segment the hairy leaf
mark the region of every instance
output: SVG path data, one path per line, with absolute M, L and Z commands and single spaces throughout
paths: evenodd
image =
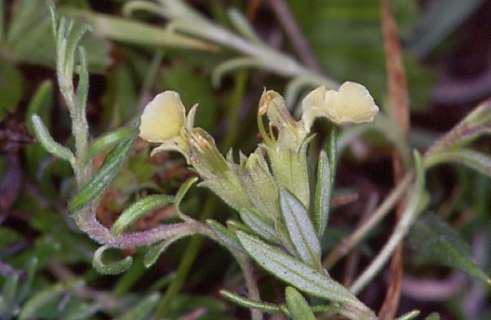
M 330 207 L 332 192 L 332 181 L 331 176 L 332 174 L 329 162 L 327 157 L 327 153 L 323 150 L 320 154 L 318 162 L 317 178 L 314 205 L 314 210 L 313 221 L 319 240 L 322 236 L 329 220 Z
M 303 291 L 311 294 L 334 302 L 338 302 L 362 309 L 367 309 L 356 297 L 343 286 L 329 277 L 328 275 L 320 272 L 299 260 L 292 257 L 270 246 L 257 238 L 240 231 L 236 232 L 242 245 L 253 259 L 266 270 L 291 285 Z
M 152 195 L 144 198 L 134 203 L 123 212 L 114 223 L 110 230 L 113 235 L 118 235 L 130 226 L 134 222 L 141 217 L 145 215 L 154 209 L 171 203 L 175 200 L 173 197 L 165 195 Z
M 410 234 L 409 241 L 410 245 L 415 249 L 415 257 L 417 261 L 433 262 L 453 268 L 458 269 L 472 276 L 488 282 L 491 281 L 489 277 L 479 268 L 473 260 L 470 249 L 466 243 L 455 230 L 450 227 L 447 223 L 435 215 L 427 215 L 415 224 Z
M 299 256 L 303 261 L 313 266 L 319 266 L 321 251 L 320 244 L 312 223 L 306 209 L 300 201 L 296 197 L 286 190 L 280 190 L 280 206 L 283 217 L 291 242 Z
M 134 143 L 136 135 L 120 143 L 109 153 L 100 169 L 94 176 L 70 201 L 68 207 L 69 211 L 72 212 L 82 208 L 90 202 L 101 197 L 112 181 L 118 173 Z
M 102 262 L 104 253 L 109 247 L 105 245 L 98 248 L 95 252 L 93 258 L 93 266 L 99 273 L 104 274 L 112 275 L 119 274 L 124 272 L 130 268 L 133 260 L 131 256 L 128 256 L 121 260 L 109 263 Z
M 303 296 L 295 288 L 291 287 L 287 287 L 285 291 L 286 300 L 288 309 L 292 320 L 314 320 L 316 319 L 309 305 Z

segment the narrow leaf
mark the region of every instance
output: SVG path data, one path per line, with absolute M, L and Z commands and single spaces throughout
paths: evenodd
M 139 218 L 147 214 L 156 208 L 172 203 L 175 199 L 173 197 L 165 195 L 152 195 L 144 198 L 134 203 L 123 212 L 114 223 L 111 229 L 111 234 L 118 235 L 126 229 Z
M 491 98 L 482 103 L 465 117 L 462 121 L 435 142 L 428 151 L 427 154 L 439 151 L 445 151 L 451 148 L 456 148 L 468 144 L 482 135 L 491 133 Z
M 50 127 L 49 115 L 53 104 L 53 83 L 49 80 L 45 80 L 36 90 L 34 94 L 29 103 L 25 117 L 25 121 L 28 129 L 30 133 L 34 134 L 35 131 L 31 119 L 34 114 L 37 114 L 41 119 L 45 125 L 45 127 Z
M 160 298 L 160 293 L 152 293 L 145 297 L 135 306 L 125 313 L 120 319 L 121 320 L 149 319 L 151 313 L 156 307 Z
M 73 212 L 83 207 L 95 199 L 101 197 L 119 171 L 133 145 L 136 136 L 131 138 L 118 144 L 107 156 L 99 171 L 95 175 L 92 180 L 87 183 L 70 201 L 68 207 L 69 211 Z
M 89 82 L 89 68 L 87 60 L 85 48 L 80 46 L 78 47 L 79 51 L 80 62 L 79 69 L 79 79 L 77 89 L 76 97 L 78 102 L 79 114 L 86 115 L 86 107 L 88 94 Z
M 316 187 L 314 203 L 314 212 L 313 221 L 319 240 L 322 236 L 329 220 L 330 207 L 332 192 L 331 170 L 329 162 L 327 158 L 327 154 L 324 150 L 320 153 L 318 165 Z
M 275 231 L 274 227 L 269 224 L 260 213 L 253 209 L 246 209 L 239 212 L 241 217 L 242 221 L 258 235 L 264 239 L 268 241 L 278 243 L 278 238 Z
M 75 280 L 76 281 L 71 281 L 63 285 L 59 283 L 41 291 L 37 293 L 28 300 L 23 306 L 18 318 L 20 320 L 34 319 L 37 318 L 38 312 L 43 306 L 56 299 L 59 299 L 60 296 L 67 291 L 79 287 L 83 285 L 83 281 Z
M 127 127 L 121 128 L 115 130 L 96 139 L 92 144 L 89 151 L 89 159 L 94 157 L 105 150 L 112 146 L 118 142 L 125 140 L 135 135 L 136 135 L 136 129 L 131 127 Z
M 491 158 L 489 155 L 476 151 L 468 149 L 455 149 L 457 150 L 440 151 L 433 153 L 425 159 L 425 164 L 428 168 L 437 164 L 448 162 L 453 162 L 462 164 L 467 166 L 491 178 Z
M 281 210 L 291 242 L 299 256 L 303 261 L 313 266 L 320 266 L 321 247 L 313 225 L 310 219 L 306 209 L 300 201 L 292 194 L 286 190 L 280 190 L 280 206 Z
M 246 253 L 240 244 L 238 239 L 235 233 L 218 222 L 212 219 L 205 220 L 211 229 L 218 237 L 224 245 L 230 249 L 237 250 L 243 253 Z
M 278 305 L 270 303 L 254 300 L 232 293 L 226 290 L 220 290 L 220 294 L 230 301 L 238 305 L 251 309 L 257 309 L 269 313 L 273 313 L 282 312 L 282 308 Z
M 418 316 L 419 316 L 421 312 L 418 310 L 414 310 L 412 311 L 407 313 L 395 319 L 396 320 L 410 320 L 414 319 Z
M 265 269 L 280 279 L 291 285 L 315 296 L 329 300 L 334 302 L 338 302 L 366 310 L 366 307 L 346 288 L 325 274 L 318 271 L 303 262 L 288 255 L 270 246 L 257 238 L 238 230 L 237 235 L 242 245 L 252 258 Z
M 118 18 L 103 14 L 97 14 L 87 11 L 75 9 L 70 9 L 66 8 L 60 10 L 63 14 L 74 17 L 80 18 L 90 23 L 93 28 L 93 33 L 101 37 L 132 44 L 142 45 L 165 46 L 204 50 L 216 50 L 216 46 L 206 42 L 185 35 L 179 34 L 169 30 L 125 18 Z
M 471 249 L 456 231 L 443 220 L 435 215 L 428 215 L 416 222 L 409 237 L 409 243 L 415 250 L 417 254 L 416 259 L 421 262 L 429 262 L 441 264 L 452 268 L 461 270 L 469 275 L 490 283 L 490 279 L 475 263 L 470 253 Z
M 433 313 L 431 313 L 427 318 L 426 316 L 425 320 L 439 320 L 441 319 L 439 314 L 435 312 Z
M 27 278 L 23 280 L 20 284 L 18 289 L 17 296 L 18 301 L 23 301 L 29 296 L 32 291 L 32 285 L 38 265 L 38 258 L 36 257 L 33 257 L 27 261 L 26 262 L 26 266 L 23 268 L 25 269 L 27 274 Z
M 19 274 L 14 274 L 7 277 L 6 277 L 2 290 L 2 295 L 1 295 L 3 299 L 7 305 L 11 305 L 15 304 L 19 283 Z
M 154 264 L 162 253 L 173 243 L 183 237 L 184 236 L 176 236 L 165 239 L 161 242 L 157 244 L 152 246 L 146 253 L 143 260 L 143 263 L 146 268 L 148 268 Z
M 288 286 L 285 291 L 286 300 L 288 309 L 292 320 L 314 320 L 316 319 L 308 303 L 298 290 L 292 287 Z
M 57 157 L 67 161 L 73 166 L 75 162 L 75 158 L 72 152 L 67 148 L 62 146 L 54 140 L 46 127 L 40 117 L 35 113 L 31 118 L 35 136 L 42 145 L 48 152 Z
M 93 266 L 99 273 L 103 274 L 114 275 L 119 274 L 124 272 L 130 268 L 133 260 L 131 256 L 128 256 L 123 259 L 122 260 L 110 263 L 106 263 L 102 261 L 104 252 L 110 248 L 105 245 L 98 248 L 95 252 L 93 258 Z

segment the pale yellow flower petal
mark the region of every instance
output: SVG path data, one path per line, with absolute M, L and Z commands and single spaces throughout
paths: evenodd
M 312 91 L 303 99 L 302 104 L 303 115 L 302 116 L 306 130 L 309 130 L 316 117 L 325 117 L 337 124 L 341 124 L 371 122 L 379 110 L 368 90 L 363 85 L 352 82 L 346 82 L 337 90 L 329 90 L 325 87 L 321 86 Z
M 181 101 L 179 94 L 173 91 L 164 91 L 156 96 L 153 100 L 148 103 L 145 108 L 141 117 L 140 130 L 140 137 L 150 142 L 163 142 L 172 138 L 180 135 L 181 129 L 184 125 L 185 119 L 185 108 Z

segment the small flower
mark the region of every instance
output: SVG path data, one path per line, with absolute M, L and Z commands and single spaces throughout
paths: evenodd
M 196 106 L 192 108 L 188 116 L 185 115 L 185 108 L 181 101 L 179 94 L 174 91 L 164 91 L 158 95 L 146 105 L 141 117 L 140 130 L 140 137 L 149 142 L 162 144 L 152 151 L 152 155 L 161 151 L 177 151 L 183 154 L 189 162 L 189 146 L 186 137 L 186 129 L 190 130 L 193 125 Z
M 302 101 L 303 119 L 306 131 L 309 131 L 314 120 L 318 117 L 326 117 L 335 123 L 340 125 L 352 123 L 358 123 L 371 122 L 379 110 L 368 90 L 363 85 L 352 82 L 346 82 L 341 85 L 338 91 L 332 90 L 328 90 L 325 86 L 321 86 L 310 92 Z

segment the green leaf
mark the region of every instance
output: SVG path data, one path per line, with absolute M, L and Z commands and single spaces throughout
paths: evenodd
M 89 160 L 118 142 L 128 139 L 137 134 L 137 129 L 129 127 L 120 128 L 106 134 L 96 139 L 92 144 L 89 151 Z
M 160 293 L 152 293 L 142 299 L 139 303 L 124 314 L 119 320 L 141 320 L 148 319 L 151 313 L 156 307 L 160 298 Z
M 28 129 L 30 133 L 34 134 L 34 130 L 31 119 L 34 114 L 37 114 L 42 120 L 46 127 L 50 128 L 50 119 L 49 114 L 51 110 L 53 103 L 53 83 L 49 80 L 45 80 L 39 85 L 29 103 L 26 114 L 25 119 L 26 124 Z
M 144 198 L 134 203 L 123 212 L 114 223 L 111 229 L 111 234 L 115 235 L 119 235 L 121 233 L 137 220 L 141 217 L 147 214 L 151 211 L 157 208 L 174 202 L 174 198 L 167 195 L 152 195 Z
M 395 320 L 410 320 L 414 319 L 418 316 L 419 316 L 421 312 L 418 310 L 414 310 L 412 311 L 407 313 L 401 316 L 396 318 Z
M 70 201 L 68 206 L 69 212 L 74 212 L 88 204 L 90 202 L 101 197 L 112 181 L 118 173 L 134 143 L 136 135 L 120 143 L 110 152 L 99 170 L 87 184 L 81 188 L 80 192 L 75 195 Z
M 15 274 L 8 276 L 5 280 L 2 290 L 2 297 L 5 303 L 9 305 L 11 305 L 15 303 L 17 294 L 17 290 L 19 285 L 19 274 Z
M 113 275 L 119 274 L 124 272 L 130 268 L 133 260 L 131 256 L 128 256 L 121 260 L 109 263 L 102 262 L 104 252 L 110 247 L 105 245 L 98 248 L 95 252 L 93 258 L 93 266 L 98 272 L 102 274 Z
M 68 161 L 73 167 L 75 163 L 75 158 L 72 152 L 67 148 L 62 146 L 54 140 L 46 127 L 40 117 L 36 114 L 34 114 L 31 119 L 32 121 L 32 125 L 35 135 L 38 140 L 47 151 L 53 155 L 64 160 Z
M 146 253 L 143 260 L 143 263 L 146 268 L 148 268 L 154 264 L 162 253 L 173 243 L 183 237 L 178 235 L 179 236 L 176 236 L 170 237 L 151 247 Z
M 330 207 L 332 192 L 332 187 L 331 170 L 329 162 L 327 158 L 327 153 L 323 150 L 320 154 L 318 164 L 316 187 L 314 203 L 314 210 L 313 221 L 319 240 L 324 233 L 326 227 L 329 219 Z
M 52 28 L 50 15 L 47 9 L 46 1 L 37 1 L 23 0 L 16 3 L 15 19 L 11 19 L 11 23 L 8 29 L 8 37 L 6 45 L 10 56 L 14 58 L 17 63 L 40 64 L 49 67 L 54 67 L 56 54 L 55 44 L 52 40 Z M 109 55 L 110 51 L 110 43 L 99 38 L 89 35 L 81 41 L 82 46 L 87 49 L 88 57 L 92 70 L 103 71 L 111 62 Z
M 15 111 L 20 100 L 22 91 L 21 75 L 20 74 L 13 63 L 6 61 L 0 57 L 0 123 L 7 114 Z
M 468 149 L 455 149 L 457 150 L 438 151 L 429 155 L 425 160 L 425 164 L 427 168 L 431 167 L 438 164 L 448 162 L 453 162 L 462 164 L 467 166 L 491 178 L 491 158 L 489 155 L 476 151 Z
M 409 236 L 409 243 L 415 250 L 416 255 L 415 257 L 416 261 L 425 262 L 433 262 L 463 271 L 469 275 L 477 278 L 489 283 L 491 283 L 491 279 L 476 265 L 471 255 L 471 250 L 466 243 L 454 229 L 436 215 L 428 215 L 416 222 Z
M 175 47 L 185 49 L 212 50 L 216 50 L 215 46 L 209 43 L 184 35 L 179 34 L 172 31 L 158 26 L 154 26 L 125 18 L 119 18 L 108 15 L 95 13 L 87 11 L 68 8 L 61 8 L 60 12 L 68 16 L 75 17 L 89 22 L 93 28 L 93 33 L 100 37 L 131 44 L 142 45 L 164 46 Z
M 316 319 L 308 303 L 298 290 L 292 287 L 288 286 L 285 291 L 286 300 L 288 309 L 292 320 L 314 320 Z
M 56 284 L 41 291 L 37 293 L 33 296 L 23 305 L 20 313 L 18 319 L 21 320 L 35 319 L 38 315 L 38 311 L 44 306 L 49 303 L 57 299 L 68 290 L 72 290 L 83 285 L 83 281 L 75 280 L 76 281 L 71 281 L 65 284 Z
M 86 116 L 86 107 L 88 94 L 89 82 L 89 68 L 85 48 L 81 46 L 79 48 L 78 43 L 74 43 L 76 49 L 78 47 L 80 63 L 78 72 L 79 74 L 79 78 L 77 87 L 76 98 L 78 102 L 78 107 L 80 108 L 79 113 Z
M 276 243 L 278 242 L 278 238 L 275 230 L 273 226 L 263 217 L 261 213 L 254 209 L 246 209 L 239 212 L 239 213 L 243 222 L 250 228 L 258 235 L 264 239 L 271 242 Z
M 464 119 L 448 132 L 436 141 L 431 147 L 427 153 L 430 155 L 435 152 L 446 151 L 451 148 L 455 149 L 460 146 L 463 146 L 468 144 L 482 135 L 491 133 L 491 100 L 488 99 L 482 103 L 466 116 Z
M 38 261 L 37 257 L 31 257 L 26 263 L 25 269 L 27 274 L 27 278 L 25 279 L 20 283 L 17 295 L 17 300 L 20 301 L 24 301 L 32 292 L 32 286 L 38 265 Z
M 63 315 L 63 319 L 70 320 L 79 320 L 94 319 L 97 312 L 100 311 L 101 307 L 98 302 L 96 302 L 92 304 L 80 303 L 79 305 L 72 308 L 68 311 L 66 315 Z
M 438 313 L 434 312 L 435 313 L 431 313 L 427 318 L 426 316 L 425 320 L 439 320 L 441 319 Z
M 257 238 L 238 230 L 237 235 L 242 245 L 251 257 L 262 267 L 280 279 L 293 286 L 303 291 L 318 297 L 366 310 L 366 307 L 346 288 L 332 279 L 326 274 L 322 273 L 301 261 L 290 256 L 270 246 Z
M 321 268 L 320 263 L 321 249 L 319 241 L 313 225 L 310 219 L 306 209 L 300 201 L 292 194 L 286 190 L 280 190 L 280 206 L 283 217 L 291 242 L 299 256 L 303 261 L 313 266 Z
M 251 309 L 256 309 L 260 310 L 264 312 L 271 313 L 284 312 L 280 305 L 254 300 L 232 293 L 226 290 L 220 290 L 220 294 L 230 301 L 238 305 Z
M 230 249 L 237 250 L 243 253 L 246 253 L 240 244 L 238 239 L 235 233 L 218 222 L 212 219 L 205 220 L 208 225 L 214 233 L 218 236 L 219 240 L 221 240 L 224 245 Z

